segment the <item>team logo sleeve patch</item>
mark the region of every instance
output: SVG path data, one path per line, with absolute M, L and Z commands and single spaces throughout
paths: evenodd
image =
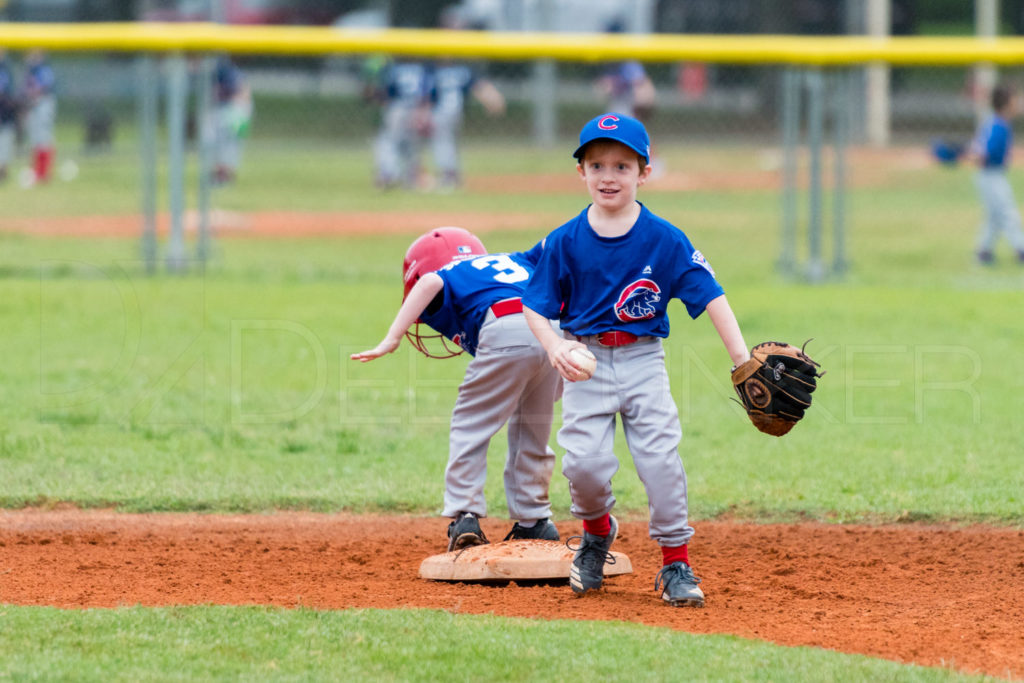
M 657 283 L 649 279 L 640 279 L 629 284 L 622 290 L 614 307 L 615 316 L 622 322 L 632 322 L 654 318 L 657 313 L 655 304 L 661 300 L 660 294 L 661 290 Z
M 692 255 L 691 260 L 694 264 L 701 266 L 709 272 L 713 276 L 716 274 L 710 264 L 704 256 L 699 250 L 695 250 Z

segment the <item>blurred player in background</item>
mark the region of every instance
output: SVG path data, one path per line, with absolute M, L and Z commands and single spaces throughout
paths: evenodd
M 985 265 L 994 262 L 994 249 L 1000 233 L 1004 233 L 1015 251 L 1019 262 L 1024 263 L 1024 233 L 1019 212 L 1007 174 L 1012 147 L 1012 134 L 1011 121 L 1020 109 L 1016 98 L 1007 86 L 998 86 L 990 93 L 992 112 L 980 128 L 967 154 L 980 166 L 975 179 L 983 207 L 984 214 L 978 237 L 976 251 L 978 260 Z
M 548 445 L 553 417 L 553 405 L 561 393 L 561 379 L 527 325 L 522 312 L 521 296 L 543 246 L 539 244 L 528 252 L 489 254 L 476 236 L 460 228 L 446 227 L 433 230 L 414 241 L 406 255 L 403 270 L 406 296 L 385 338 L 375 348 L 351 355 L 351 359 L 367 362 L 396 351 L 404 334 L 427 357 L 448 358 L 465 351 L 474 356 L 465 371 L 451 419 L 448 465 L 446 469 L 443 516 L 453 518 L 448 528 L 448 551 L 488 542 L 477 521 L 487 513 L 484 491 L 489 440 L 506 424 L 508 448 L 504 479 L 509 516 L 517 521 L 505 539 L 559 540 L 558 530 L 550 520 L 549 484 L 556 456 Z M 441 334 L 420 334 L 421 322 Z
M 55 157 L 55 126 L 57 106 L 56 93 L 56 77 L 42 50 L 34 49 L 29 52 L 26 58 L 26 71 L 24 85 L 25 129 L 32 158 L 32 171 L 25 185 L 48 182 Z
M 621 113 L 643 122 L 648 122 L 653 111 L 656 97 L 656 88 L 640 62 L 629 60 L 610 64 L 598 79 L 595 85 L 604 102 L 605 111 Z M 652 148 L 650 163 L 652 170 L 652 178 L 660 177 L 664 172 L 663 162 L 654 153 Z M 621 20 L 617 20 L 608 25 L 607 32 L 613 34 L 625 33 L 625 23 Z
M 422 169 L 420 162 L 421 149 L 430 132 L 431 121 L 429 97 L 430 93 L 430 74 L 426 65 L 418 61 L 403 60 L 389 63 L 383 67 L 375 98 L 383 104 L 381 123 L 374 147 L 376 173 L 375 182 L 379 188 L 388 189 L 398 186 L 417 187 Z
M 0 183 L 7 179 L 14 159 L 18 110 L 16 87 L 13 73 L 5 50 L 0 47 Z
M 212 129 L 214 137 L 214 183 L 220 185 L 232 182 L 236 179 L 242 156 L 244 139 L 249 135 L 253 110 L 251 91 L 236 64 L 229 57 L 223 56 L 218 59 L 214 69 L 213 80 L 213 124 Z
M 492 117 L 505 114 L 506 104 L 504 97 L 492 82 L 479 76 L 475 69 L 463 62 L 442 60 L 434 68 L 431 77 L 432 124 L 431 137 L 433 158 L 439 178 L 438 187 L 443 190 L 458 187 L 462 181 L 458 145 L 458 138 L 462 124 L 467 96 L 472 95 Z M 441 14 L 441 28 L 455 30 L 479 27 L 467 27 L 456 7 L 449 7 Z
M 596 87 L 605 102 L 604 110 L 621 113 L 645 122 L 652 112 L 655 103 L 656 91 L 642 64 L 636 61 L 627 60 L 610 64 L 596 81 Z M 609 25 L 607 32 L 615 34 L 623 33 L 625 29 L 624 22 L 616 21 Z

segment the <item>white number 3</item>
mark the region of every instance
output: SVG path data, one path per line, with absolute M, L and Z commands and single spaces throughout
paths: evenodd
M 524 281 L 530 278 L 527 270 L 515 262 L 506 254 L 499 254 L 497 255 L 488 255 L 475 259 L 471 262 L 473 267 L 480 270 L 490 267 L 497 271 L 493 278 L 497 281 L 506 284 L 511 284 Z

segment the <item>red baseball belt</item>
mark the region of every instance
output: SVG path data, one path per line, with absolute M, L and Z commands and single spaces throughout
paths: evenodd
M 646 336 L 638 336 L 628 332 L 617 330 L 609 331 L 585 337 L 574 335 L 570 337 L 585 343 L 589 340 L 594 341 L 601 346 L 610 347 L 619 347 L 629 345 L 641 341 L 648 341 L 654 339 L 654 337 Z
M 496 302 L 489 308 L 496 318 L 523 312 L 523 308 L 521 298 L 516 297 Z

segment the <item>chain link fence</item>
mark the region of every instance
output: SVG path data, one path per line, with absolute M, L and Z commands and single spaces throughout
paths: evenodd
M 246 82 L 251 86 L 254 104 L 251 145 L 284 145 L 299 141 L 350 147 L 366 144 L 379 132 L 388 96 L 367 91 L 378 86 L 367 74 L 388 57 L 266 58 L 244 56 L 235 59 Z M 779 145 L 782 67 L 774 66 L 741 66 L 695 63 L 637 65 L 650 80 L 654 92 L 650 105 L 639 108 L 655 140 L 701 143 Z M 493 116 L 468 92 L 460 134 L 465 144 L 486 144 L 497 139 L 542 145 L 574 136 L 585 119 L 604 111 L 626 109 L 608 90 L 617 66 L 585 63 L 546 63 L 550 76 L 540 76 L 538 62 L 466 62 L 477 78 L 490 80 L 508 104 L 503 115 Z M 138 89 L 137 56 L 119 54 L 106 56 L 66 54 L 53 55 L 52 63 L 56 74 L 61 147 L 71 153 L 93 153 L 132 145 L 136 139 Z M 894 145 L 918 144 L 936 135 L 970 136 L 975 127 L 977 98 L 972 69 L 961 67 L 893 69 L 891 76 L 891 140 Z M 853 144 L 865 143 L 861 110 L 865 98 L 862 89 L 854 98 Z M 194 60 L 190 60 L 190 138 L 195 136 L 195 101 L 200 89 Z M 1015 85 L 1024 85 L 1024 73 L 1016 68 L 1002 70 L 1001 78 Z M 16 80 L 20 74 L 19 54 L 10 54 Z M 864 83 L 863 68 L 851 68 L 855 83 Z
M 703 188 L 735 192 L 735 203 L 751 202 L 764 215 L 766 193 L 782 194 L 787 189 L 785 145 L 804 144 L 812 122 L 811 100 L 797 103 L 795 131 L 785 140 L 785 73 L 824 73 L 827 89 L 840 75 L 848 91 L 843 95 L 844 147 L 870 149 L 868 68 L 861 66 L 822 69 L 768 64 L 665 63 L 532 60 L 427 60 L 385 54 L 302 57 L 250 54 L 234 56 L 236 87 L 251 92 L 251 121 L 234 123 L 238 148 L 230 174 L 219 176 L 222 160 L 214 149 L 204 161 L 203 146 L 221 134 L 211 116 L 217 107 L 215 58 L 155 55 L 150 76 L 140 75 L 140 53 L 55 52 L 49 56 L 57 81 L 56 157 L 46 184 L 38 181 L 24 116 L 15 124 L 5 182 L 0 187 L 0 219 L 17 228 L 49 225 L 53 218 L 126 216 L 137 236 L 148 224 L 138 216 L 152 213 L 180 215 L 211 212 L 333 212 L 387 210 L 414 211 L 433 195 L 453 193 L 468 206 L 484 206 L 472 200 L 505 192 L 522 198 L 492 204 L 495 213 L 529 206 L 531 194 L 551 192 L 547 179 L 556 172 L 572 178 L 572 144 L 583 122 L 604 111 L 632 111 L 645 121 L 654 140 L 655 172 L 665 190 Z M 985 106 L 974 67 L 898 67 L 890 70 L 885 108 L 888 150 L 925 150 L 936 136 L 964 144 L 971 139 Z M 421 86 L 421 114 L 389 121 L 401 83 L 395 69 L 414 66 L 426 74 L 428 84 Z M 440 85 L 442 72 L 453 65 L 469 74 L 453 86 L 462 100 L 450 106 Z M 173 162 L 173 124 L 178 106 L 184 106 L 185 158 Z M 25 77 L 25 52 L 7 54 L 16 92 Z M 1024 77 L 1020 67 L 1002 67 L 998 79 L 1020 90 Z M 822 144 L 830 146 L 838 112 L 826 109 Z M 170 74 L 183 62 L 184 79 L 177 94 L 170 92 Z M 856 173 L 885 175 L 888 162 L 876 160 Z M 145 92 L 155 99 L 148 125 L 142 111 Z M 168 187 L 168 176 L 188 173 L 185 187 Z M 811 172 L 827 183 L 831 167 L 812 164 Z M 775 220 L 786 219 L 782 201 L 774 201 Z M 443 150 L 442 136 L 453 136 L 456 146 Z

